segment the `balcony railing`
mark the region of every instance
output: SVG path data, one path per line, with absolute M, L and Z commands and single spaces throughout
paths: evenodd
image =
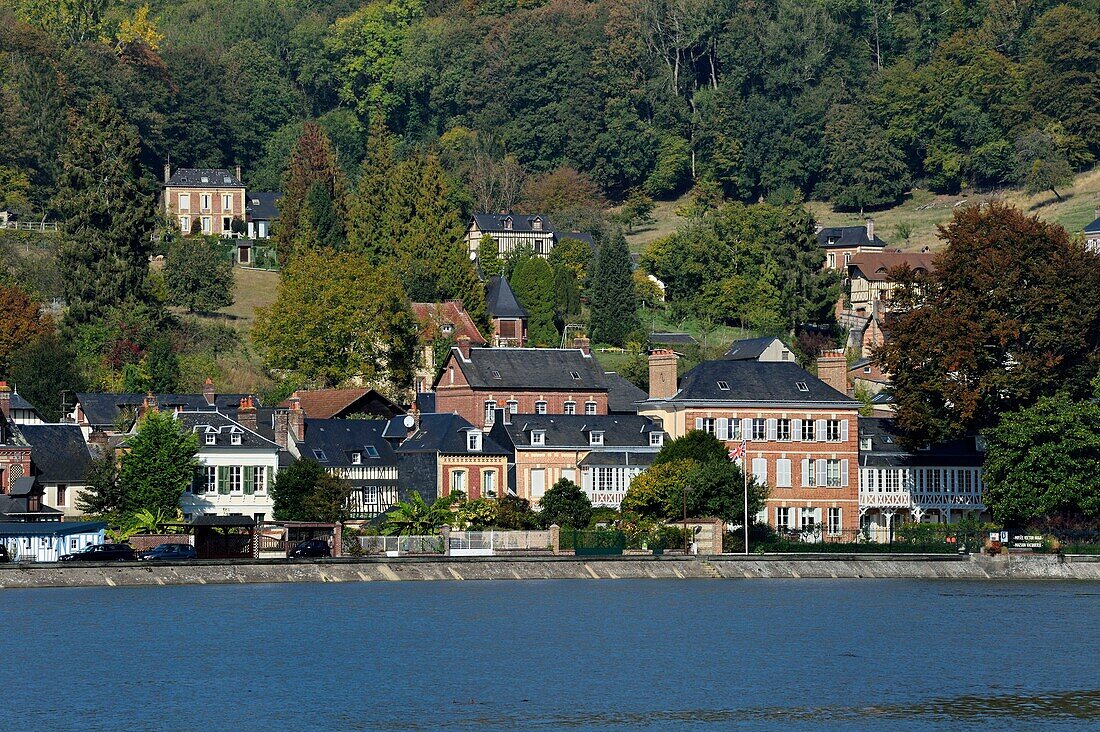
M 913 507 L 932 508 L 960 508 L 978 510 L 984 510 L 981 493 L 975 492 L 942 491 L 938 492 L 923 491 L 919 492 L 908 489 L 900 489 L 891 491 L 870 491 L 860 490 L 859 495 L 859 506 L 867 508 L 909 508 Z

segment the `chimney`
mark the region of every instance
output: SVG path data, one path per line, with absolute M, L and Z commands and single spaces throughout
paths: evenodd
M 237 422 L 246 428 L 254 432 L 257 430 L 257 411 L 251 394 L 240 401 L 237 418 Z
M 202 393 L 205 400 L 209 406 L 214 406 L 215 402 L 215 393 L 212 380 L 208 377 L 205 381 L 203 386 Z
M 109 435 L 104 430 L 96 429 L 91 431 L 88 437 L 88 445 L 97 446 L 100 450 L 105 452 L 109 442 Z
M 873 243 L 875 234 L 874 231 L 874 221 L 873 217 L 868 217 L 866 220 L 866 230 L 867 238 L 869 242 Z
M 289 414 L 287 410 L 279 409 L 273 414 L 274 424 L 275 441 L 281 450 L 286 450 L 288 445 L 289 419 Z
M 166 185 L 169 181 L 171 176 L 171 170 L 170 163 L 166 163 L 164 166 L 164 182 Z
M 242 170 L 241 165 L 235 165 L 235 175 L 238 182 L 242 182 Z
M 581 351 L 583 355 L 587 357 L 591 355 L 590 344 L 590 340 L 586 337 L 580 336 L 582 337 L 576 337 L 573 341 L 573 347 Z
M 305 424 L 304 423 L 305 416 L 300 404 L 300 399 L 296 391 L 294 392 L 289 400 L 291 404 L 289 413 L 288 422 L 289 431 L 297 442 L 304 441 Z
M 143 401 L 141 413 L 141 416 L 151 411 L 159 411 L 159 405 L 156 395 L 149 391 L 146 395 Z
M 457 347 L 464 361 L 470 361 L 471 339 L 467 336 L 464 335 L 457 338 Z
M 677 363 L 678 357 L 674 351 L 667 349 L 657 349 L 649 355 L 649 398 L 654 399 L 664 399 L 673 396 L 677 390 Z
M 10 416 L 10 411 L 11 389 L 6 381 L 0 381 L 0 412 L 5 422 Z
M 817 361 L 818 378 L 831 387 L 845 395 L 848 393 L 847 374 L 847 361 L 843 349 L 823 350 Z

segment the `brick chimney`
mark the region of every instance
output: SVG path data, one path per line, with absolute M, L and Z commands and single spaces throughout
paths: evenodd
M 658 349 L 649 354 L 649 398 L 654 399 L 663 399 L 673 396 L 677 390 L 677 363 L 678 357 L 674 351 L 667 349 Z
M 0 412 L 5 422 L 10 416 L 10 404 L 12 391 L 7 382 L 5 381 L 0 381 Z
M 151 411 L 159 411 L 159 405 L 158 400 L 155 394 L 149 391 L 144 398 L 140 416 L 142 416 Z
M 456 344 L 463 360 L 470 361 L 471 340 L 470 340 L 469 336 L 458 336 Z
M 590 341 L 587 337 L 582 336 L 574 338 L 573 343 L 574 348 L 580 350 L 584 356 L 591 356 Z
M 243 182 L 242 175 L 242 168 L 239 164 L 235 166 L 235 175 L 238 182 Z
M 202 395 L 209 406 L 214 406 L 215 402 L 215 392 L 212 379 L 208 377 L 203 384 Z
M 237 422 L 246 428 L 254 432 L 257 430 L 257 409 L 251 394 L 240 401 L 237 418 Z
M 866 220 L 866 230 L 867 238 L 869 242 L 873 243 L 875 234 L 874 229 L 874 221 L 873 217 L 868 217 Z
M 847 373 L 847 361 L 843 349 L 823 350 L 817 361 L 818 378 L 825 383 L 843 394 L 848 394 Z
M 169 181 L 171 176 L 171 167 L 169 162 L 164 165 L 164 182 L 166 185 Z
M 274 425 L 275 441 L 280 449 L 286 450 L 288 445 L 289 419 L 289 412 L 284 409 L 279 409 L 275 411 L 273 421 Z
M 290 398 L 290 407 L 288 421 L 289 431 L 297 442 L 304 442 L 305 423 L 304 425 L 305 415 L 300 405 L 300 399 L 296 391 Z
M 88 437 L 88 444 L 91 446 L 97 446 L 101 451 L 105 452 L 109 443 L 109 435 L 104 430 L 96 429 L 91 431 Z

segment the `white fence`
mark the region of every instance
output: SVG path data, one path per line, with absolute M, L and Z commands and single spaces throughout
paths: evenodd
M 554 548 L 551 531 L 471 531 L 463 532 L 451 531 L 449 538 L 449 554 L 453 556 L 490 556 L 498 552 L 519 551 L 550 551 Z
M 442 536 L 361 536 L 357 539 L 366 554 L 384 554 L 388 556 L 396 556 L 412 554 L 444 554 L 444 542 Z
M 0 229 L 4 229 L 24 231 L 55 232 L 59 230 L 57 223 L 47 222 L 15 221 L 0 221 Z

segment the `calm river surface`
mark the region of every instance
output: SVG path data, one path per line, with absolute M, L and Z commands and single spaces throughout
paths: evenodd
M 628 729 L 1100 729 L 1100 584 L 1053 582 L 965 582 L 861 580 L 605 581 L 427 582 L 25 590 L 0 591 L 0 730 L 99 730 Z

